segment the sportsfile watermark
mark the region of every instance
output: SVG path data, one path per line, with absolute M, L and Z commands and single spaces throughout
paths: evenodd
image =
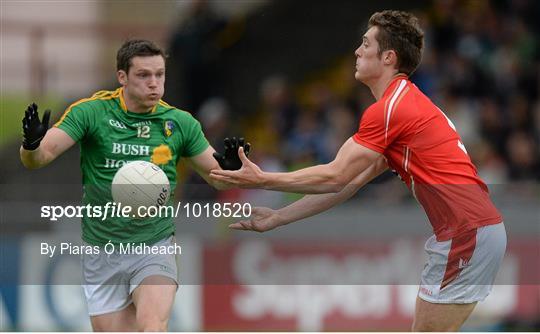
M 40 211 L 41 218 L 47 219 L 52 222 L 64 218 L 81 218 L 86 217 L 98 220 L 104 221 L 108 219 L 121 218 L 127 219 L 148 218 L 184 217 L 187 218 L 246 218 L 251 216 L 252 208 L 251 203 L 244 203 L 218 202 L 210 203 L 188 202 L 179 202 L 175 205 L 151 206 L 142 206 L 134 207 L 120 203 L 112 202 L 108 202 L 104 205 L 42 205 Z

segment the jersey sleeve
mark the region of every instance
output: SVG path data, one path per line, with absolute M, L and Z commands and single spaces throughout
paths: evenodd
M 407 110 L 401 105 L 396 106 L 390 113 L 383 103 L 376 103 L 367 109 L 361 119 L 358 131 L 353 135 L 353 139 L 358 143 L 383 155 L 387 147 L 399 138 L 405 131 L 411 127 L 411 118 Z
M 54 126 L 64 131 L 76 142 L 80 142 L 89 131 L 91 111 L 88 107 L 85 107 L 80 104 L 70 106 L 67 110 L 66 110 L 61 118 Z
M 194 117 L 187 113 L 187 117 L 185 118 L 187 131 L 186 132 L 185 144 L 183 150 L 182 156 L 187 157 L 192 157 L 197 155 L 201 153 L 209 147 L 209 143 L 204 134 L 202 130 L 201 124 Z

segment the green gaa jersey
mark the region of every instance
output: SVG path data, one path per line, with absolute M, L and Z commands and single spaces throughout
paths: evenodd
M 111 186 L 114 175 L 126 162 L 141 160 L 149 161 L 159 166 L 166 174 L 171 184 L 171 194 L 173 194 L 176 182 L 176 165 L 181 157 L 191 157 L 202 153 L 209 145 L 203 133 L 199 122 L 188 113 L 170 106 L 161 100 L 150 113 L 140 114 L 128 112 L 123 97 L 123 88 L 112 91 L 99 91 L 89 98 L 80 100 L 69 107 L 61 118 L 54 126 L 64 131 L 81 146 L 81 166 L 84 186 L 83 205 L 101 206 L 103 208 L 107 202 L 112 202 Z M 142 219 L 124 218 L 101 218 L 91 217 L 85 214 L 82 220 L 82 239 L 92 245 L 103 245 L 110 241 L 115 244 L 124 243 L 153 243 L 174 233 L 175 228 L 172 217 L 162 217 Z

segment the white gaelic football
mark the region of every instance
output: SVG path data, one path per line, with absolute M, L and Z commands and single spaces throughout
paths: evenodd
M 170 185 L 167 177 L 163 170 L 153 163 L 145 161 L 133 161 L 127 163 L 118 170 L 113 179 L 111 190 L 114 202 L 127 206 L 131 206 L 132 212 L 136 213 L 139 206 L 143 206 L 147 208 L 153 206 L 159 206 L 167 204 L 170 196 Z

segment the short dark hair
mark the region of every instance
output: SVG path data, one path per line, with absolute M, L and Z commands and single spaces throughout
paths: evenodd
M 374 13 L 369 20 L 368 25 L 368 29 L 374 26 L 379 28 L 376 38 L 379 45 L 379 57 L 383 51 L 392 50 L 396 52 L 398 60 L 397 66 L 400 73 L 404 73 L 410 75 L 416 70 L 421 61 L 424 47 L 424 33 L 419 24 L 418 20 L 413 14 L 401 11 L 391 10 L 382 11 Z
M 126 41 L 120 48 L 117 53 L 117 70 L 124 70 L 127 74 L 132 64 L 131 60 L 135 57 L 140 56 L 144 57 L 147 56 L 152 56 L 161 55 L 165 60 L 166 54 L 162 49 L 152 42 L 148 40 L 136 39 L 132 39 Z

